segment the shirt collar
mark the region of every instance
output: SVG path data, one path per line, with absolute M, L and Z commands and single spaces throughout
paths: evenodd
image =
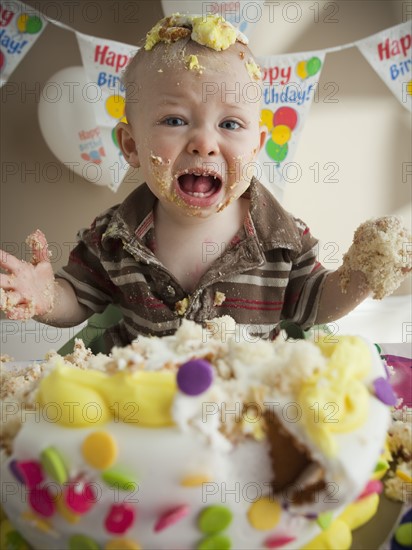
M 256 178 L 252 178 L 251 183 L 247 191 L 250 197 L 249 222 L 250 226 L 246 228 L 249 231 L 254 231 L 256 236 L 260 242 L 261 247 L 265 250 L 276 248 L 283 248 L 298 252 L 302 249 L 301 240 L 298 221 L 280 205 L 276 199 Z
M 298 252 L 302 249 L 298 221 L 280 205 L 276 199 L 256 178 L 252 178 L 250 186 L 243 196 L 250 198 L 250 206 L 249 215 L 246 221 L 245 227 L 247 234 L 256 238 L 264 251 L 275 248 L 283 248 Z M 102 238 L 103 247 L 107 239 L 120 238 L 124 240 L 136 240 L 142 244 L 148 232 L 153 226 L 153 211 L 157 199 L 146 184 L 142 184 L 129 195 L 117 208 Z

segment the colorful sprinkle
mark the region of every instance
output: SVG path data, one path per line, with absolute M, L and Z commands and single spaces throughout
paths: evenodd
M 410 474 L 399 468 L 397 468 L 395 472 L 396 476 L 407 483 L 412 483 L 412 478 Z
M 279 548 L 296 540 L 295 537 L 287 536 L 276 536 L 275 534 L 275 536 L 267 538 L 264 543 L 265 548 L 271 549 L 274 548 Z
M 200 486 L 204 483 L 209 483 L 213 480 L 210 476 L 199 474 L 195 475 L 189 475 L 184 477 L 180 482 L 181 486 L 188 487 L 193 487 Z
M 123 504 L 113 505 L 112 506 L 106 518 L 105 523 L 106 530 L 111 533 L 122 534 L 128 530 L 132 525 L 135 519 L 135 509 L 128 505 L 129 504 L 121 503 Z
M 22 473 L 19 468 L 17 460 L 14 459 L 10 461 L 8 466 L 10 471 L 17 481 L 18 481 L 22 484 L 25 484 L 25 480 Z
M 212 535 L 205 538 L 197 545 L 196 550 L 231 550 L 231 540 L 227 536 L 223 535 Z
M 137 483 L 135 479 L 131 478 L 133 477 L 120 469 L 113 468 L 105 471 L 102 474 L 102 480 L 109 486 L 118 489 L 126 491 L 135 491 L 137 487 Z
M 198 526 L 201 531 L 206 534 L 218 533 L 223 530 L 230 525 L 233 516 L 231 511 L 227 507 L 220 505 L 213 505 L 204 509 L 200 514 L 198 520 Z
M 368 496 L 371 494 L 375 493 L 379 494 L 383 491 L 383 486 L 382 482 L 378 480 L 372 479 L 366 485 L 364 489 L 357 499 L 358 500 Z
M 22 513 L 21 518 L 26 522 L 40 531 L 46 533 L 54 532 L 50 524 L 47 520 L 41 518 L 37 515 L 29 511 L 25 511 L 27 512 Z
M 23 461 L 17 463 L 16 467 L 25 485 L 30 489 L 35 487 L 42 482 L 44 478 L 41 465 L 38 461 Z
M 96 501 L 95 493 L 91 484 L 78 481 L 68 485 L 65 494 L 65 502 L 68 508 L 75 513 L 81 515 L 87 513 L 92 508 Z
M 69 550 L 99 550 L 99 546 L 97 542 L 89 536 L 81 534 L 75 534 L 70 537 L 69 542 Z
M 213 369 L 210 363 L 203 359 L 193 359 L 183 364 L 179 369 L 177 375 L 177 384 L 180 390 L 184 393 L 191 396 L 196 396 L 201 394 L 207 390 L 211 386 L 213 379 Z
M 377 399 L 378 399 L 387 405 L 392 406 L 396 405 L 397 401 L 397 397 L 390 383 L 384 377 L 379 377 L 373 381 L 374 392 Z
M 30 490 L 29 497 L 29 503 L 31 507 L 35 512 L 41 516 L 46 517 L 51 517 L 55 512 L 56 507 L 55 503 L 55 499 L 47 487 L 42 488 L 38 487 L 35 487 Z
M 142 550 L 142 547 L 136 542 L 130 539 L 118 538 L 116 539 L 112 539 L 105 544 L 104 550 Z
M 67 507 L 62 493 L 59 493 L 56 499 L 56 504 L 57 510 L 60 516 L 69 523 L 76 524 L 80 520 L 81 516 L 76 514 Z
M 189 511 L 189 507 L 186 505 L 182 505 L 174 508 L 164 513 L 157 521 L 154 527 L 154 531 L 157 532 L 161 531 L 173 525 L 181 520 L 188 515 Z
M 68 477 L 67 469 L 63 460 L 58 450 L 53 447 L 48 447 L 42 451 L 40 456 L 42 465 L 47 474 L 54 480 L 61 484 L 65 483 L 67 481 Z
M 82 449 L 82 453 L 85 460 L 88 464 L 97 469 L 103 470 L 110 467 L 115 461 L 117 457 L 118 451 L 117 443 L 110 433 L 103 431 L 97 431 L 88 435 L 83 442 Z
M 395 540 L 402 546 L 406 548 L 412 548 L 412 522 L 407 522 L 398 526 L 395 532 Z
M 249 507 L 248 514 L 248 520 L 252 527 L 259 530 L 266 530 L 273 529 L 279 522 L 282 510 L 280 504 L 276 501 L 273 500 L 268 497 L 263 497 L 256 501 Z
M 318 525 L 320 526 L 322 530 L 325 530 L 329 528 L 332 522 L 333 518 L 333 513 L 332 511 L 328 511 L 322 513 L 318 515 L 317 520 L 316 520 Z

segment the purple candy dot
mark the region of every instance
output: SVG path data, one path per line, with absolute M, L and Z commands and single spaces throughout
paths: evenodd
M 25 484 L 25 480 L 20 470 L 18 465 L 18 461 L 16 459 L 12 459 L 9 464 L 9 468 L 11 472 L 16 479 L 18 481 L 23 484 Z
M 397 397 L 393 390 L 393 389 L 389 382 L 383 377 L 378 377 L 380 378 L 375 379 L 373 383 L 375 395 L 377 398 L 385 404 L 391 406 L 396 405 L 397 401 Z
M 187 395 L 194 396 L 198 395 L 206 391 L 212 383 L 213 377 L 213 370 L 211 364 L 207 361 L 203 359 L 193 359 L 181 365 L 177 374 L 177 384 L 180 390 Z

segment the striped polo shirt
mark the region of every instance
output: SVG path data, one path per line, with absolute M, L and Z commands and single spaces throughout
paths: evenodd
M 71 253 L 68 264 L 56 274 L 71 283 L 77 295 L 78 301 L 94 312 L 101 312 L 112 302 L 119 307 L 123 315 L 120 323 L 108 329 L 105 336 L 108 351 L 114 345 L 127 345 L 140 334 L 160 336 L 173 334 L 185 318 L 201 323 L 214 318 L 229 315 L 236 321 L 238 329 L 252 337 L 272 338 L 276 335 L 279 322 L 284 319 L 292 321 L 306 329 L 315 323 L 321 287 L 328 271 L 316 261 L 317 241 L 303 222 L 285 211 L 265 187 L 254 178 L 245 195 L 250 201 L 250 207 L 242 228 L 202 277 L 195 291 L 188 295 L 176 279 L 153 254 L 155 197 L 146 184 L 139 186 L 121 204 L 111 208 L 96 218 L 90 228 L 81 230 L 78 235 L 78 243 Z

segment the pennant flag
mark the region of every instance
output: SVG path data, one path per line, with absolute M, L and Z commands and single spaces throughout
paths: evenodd
M 38 12 L 34 9 L 17 0 L 11 0 L 9 1 L 2 1 L 0 5 L 0 87 L 6 83 L 12 73 L 33 45 L 44 30 L 47 24 L 47 20 Z
M 404 107 L 412 111 L 412 44 L 411 21 L 406 22 L 383 31 L 365 39 L 356 42 L 356 45 L 362 54 L 390 89 Z
M 262 19 L 265 1 L 261 0 L 255 0 L 253 3 L 248 0 L 224 1 L 223 0 L 215 1 L 193 0 L 162 0 L 161 3 L 165 16 L 169 16 L 175 13 L 188 14 L 211 15 L 220 15 L 245 35 L 249 37 L 254 26 L 258 22 Z
M 259 154 L 259 160 L 262 172 L 256 176 L 275 194 L 278 199 L 282 200 L 285 182 L 291 178 L 289 171 L 294 154 L 311 105 L 316 92 L 325 56 L 325 51 L 319 51 L 275 56 L 262 57 L 258 59 L 261 68 L 263 82 L 261 120 L 261 125 L 265 126 L 268 132 L 265 144 Z
M 97 124 L 102 129 L 101 138 L 107 155 L 114 147 L 117 151 L 118 165 L 112 169 L 112 182 L 111 189 L 116 190 L 122 181 L 127 172 L 128 166 L 119 148 L 115 132 L 115 127 L 120 120 L 126 122 L 125 113 L 125 88 L 121 81 L 121 73 L 138 49 L 138 47 L 106 39 L 94 37 L 76 32 L 78 42 L 85 71 L 89 85 L 84 89 L 84 93 L 88 98 L 91 107 L 94 111 Z

